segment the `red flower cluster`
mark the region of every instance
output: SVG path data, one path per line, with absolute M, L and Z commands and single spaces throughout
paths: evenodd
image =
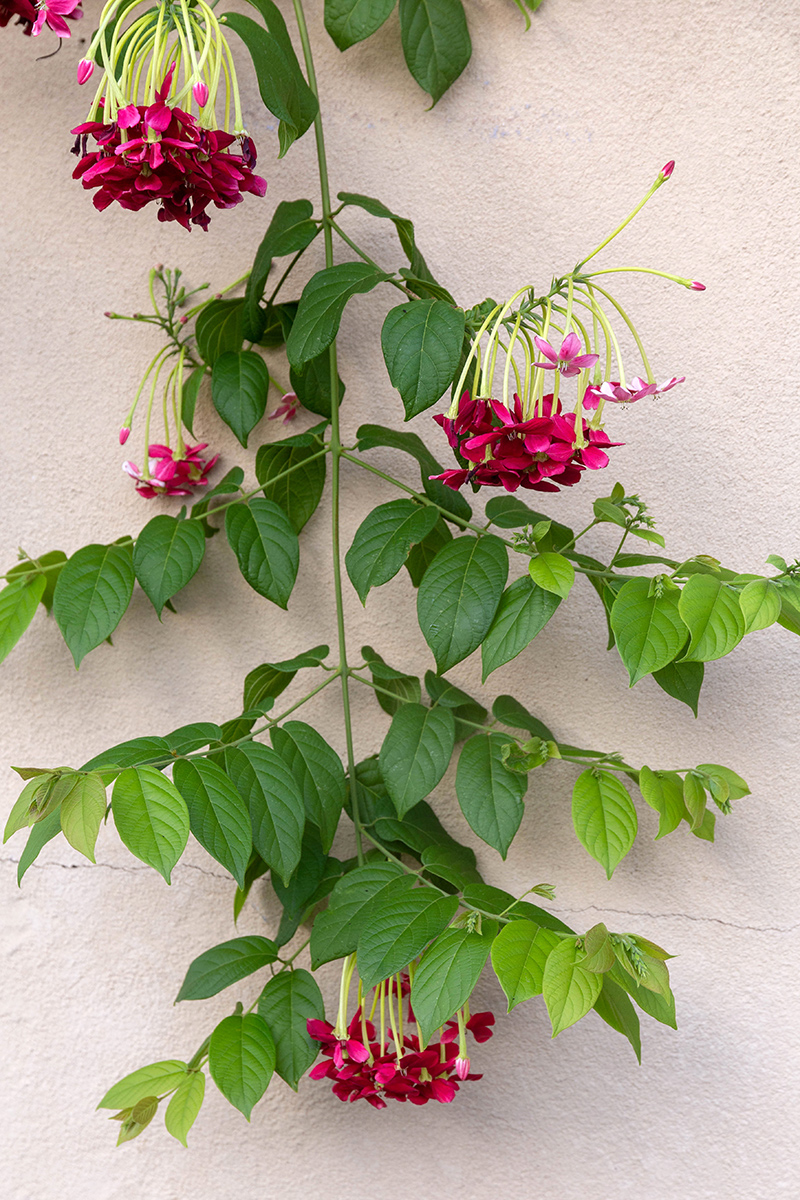
M 145 478 L 137 465 L 129 461 L 123 462 L 123 470 L 136 480 L 136 491 L 148 499 L 158 495 L 179 496 L 191 495 L 193 489 L 207 486 L 209 473 L 218 460 L 218 454 L 207 461 L 201 457 L 201 452 L 206 448 L 207 442 L 193 446 L 185 446 L 183 458 L 176 458 L 171 448 L 160 444 L 149 445 L 150 464 L 150 478 Z
M 403 1053 L 377 1042 L 374 1025 L 369 1020 L 362 1023 L 360 1008 L 349 1025 L 346 1039 L 337 1038 L 333 1025 L 326 1021 L 308 1020 L 307 1027 L 309 1035 L 320 1043 L 324 1059 L 309 1071 L 312 1079 L 328 1078 L 334 1081 L 332 1091 L 340 1100 L 352 1102 L 362 1098 L 377 1109 L 385 1109 L 388 1098 L 421 1106 L 431 1099 L 443 1104 L 452 1102 L 459 1087 L 459 1081 L 481 1079 L 481 1074 L 469 1074 L 469 1060 L 460 1058 L 457 1050 L 458 1026 L 456 1021 L 448 1021 L 440 1040 L 421 1049 L 418 1036 L 403 1035 Z M 471 1017 L 466 1026 L 478 1042 L 484 1042 L 492 1036 L 495 1018 L 491 1012 L 481 1012 Z M 413 1021 L 413 1013 L 409 1007 L 409 1020 Z M 362 1039 L 366 1028 L 366 1044 Z M 408 986 L 404 980 L 404 994 Z
M 125 209 L 137 211 L 152 201 L 160 201 L 159 221 L 178 221 L 187 231 L 195 224 L 207 230 L 210 218 L 206 210 L 211 202 L 218 208 L 231 208 L 241 202 L 244 191 L 263 197 L 267 186 L 266 181 L 252 172 L 257 160 L 252 139 L 202 127 L 192 115 L 166 103 L 174 72 L 171 67 L 154 103 L 148 106 L 131 104 L 119 111 L 115 122 L 88 121 L 72 131 L 77 137 L 72 151 L 81 158 L 72 176 L 81 179 L 85 189 L 100 188 L 92 201 L 101 212 L 115 200 Z M 226 152 L 236 140 L 241 141 L 242 155 Z M 87 153 L 87 138 L 91 135 L 100 148 Z
M 467 482 L 483 486 L 501 486 L 511 493 L 520 487 L 541 491 L 558 491 L 560 486 L 571 486 L 577 482 L 585 469 L 600 469 L 609 463 L 606 449 L 623 443 L 612 443 L 602 430 L 591 428 L 586 420 L 581 421 L 586 446 L 575 448 L 575 412 L 562 413 L 559 400 L 553 408 L 553 394 L 543 396 L 542 415 L 524 420 L 519 396 L 514 395 L 513 412 L 501 401 L 474 399 L 466 391 L 461 399 L 456 418 L 438 415 L 433 418 L 444 430 L 452 447 L 460 457 L 475 465 L 433 476 L 455 490 Z

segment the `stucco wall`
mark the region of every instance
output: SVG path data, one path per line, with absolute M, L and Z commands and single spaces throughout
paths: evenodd
M 527 652 L 494 675 L 484 695 L 513 691 L 570 742 L 622 750 L 631 761 L 669 767 L 716 760 L 742 771 L 754 790 L 709 845 L 681 832 L 654 846 L 655 818 L 641 807 L 642 835 L 610 883 L 576 843 L 569 820 L 570 768 L 532 778 L 525 821 L 505 864 L 485 845 L 477 851 L 491 881 L 518 893 L 543 878 L 558 885 L 557 912 L 584 929 L 598 920 L 649 936 L 672 951 L 679 1032 L 644 1021 L 644 1064 L 594 1014 L 552 1042 L 541 1002 L 521 1007 L 473 1057 L 485 1076 L 449 1106 L 343 1107 L 322 1084 L 301 1083 L 297 1096 L 276 1080 L 249 1127 L 212 1087 L 185 1152 L 157 1125 L 121 1151 L 95 1102 L 108 1083 L 146 1061 L 190 1054 L 229 1000 L 171 1007 L 191 957 L 233 934 L 231 881 L 195 845 L 175 872 L 172 888 L 126 853 L 111 828 L 102 833 L 95 868 L 55 841 L 16 890 L 17 838 L 2 849 L 3 1056 L 2 1193 L 11 1200 L 236 1200 L 245 1195 L 313 1200 L 369 1195 L 557 1200 L 765 1200 L 797 1196 L 798 953 L 797 718 L 800 642 L 778 627 L 749 638 L 732 657 L 709 667 L 698 721 L 646 679 L 631 693 L 616 655 L 605 655 L 603 620 L 591 588 L 581 587 Z M 555 517 L 580 521 L 616 477 L 648 499 L 675 556 L 708 552 L 744 570 L 761 570 L 766 553 L 798 554 L 797 380 L 798 10 L 793 0 L 752 5 L 739 0 L 546 0 L 528 35 L 511 0 L 467 0 L 476 53 L 462 79 L 431 113 L 401 64 L 396 19 L 371 41 L 340 56 L 322 31 L 320 2 L 310 5 L 335 188 L 366 192 L 415 217 L 420 243 L 434 270 L 464 304 L 548 279 L 605 236 L 669 157 L 679 162 L 674 177 L 620 241 L 608 261 L 667 267 L 705 281 L 703 296 L 655 282 L 620 288 L 632 300 L 659 376 L 685 373 L 689 381 L 655 405 L 612 414 L 625 445 L 608 470 L 548 504 Z M 105 308 L 133 311 L 143 303 L 147 268 L 161 260 L 219 288 L 243 272 L 276 201 L 317 194 L 311 139 L 276 163 L 276 138 L 244 68 L 246 115 L 270 183 L 267 198 L 214 216 L 209 235 L 157 224 L 154 213 L 96 212 L 71 176 L 69 127 L 83 119 L 85 98 L 74 85 L 77 37 L 49 62 L 33 61 L 52 47 L 0 30 L 2 403 L 0 563 L 11 566 L 19 544 L 32 554 L 135 533 L 162 505 L 139 499 L 121 473 L 116 431 L 144 366 L 158 346 L 152 330 L 103 320 Z M 7 763 L 76 763 L 123 738 L 236 714 L 243 674 L 265 658 L 280 659 L 330 636 L 326 516 L 320 510 L 307 528 L 300 575 L 288 616 L 263 603 L 239 576 L 221 536 L 163 626 L 139 591 L 115 638 L 75 671 L 55 626 L 42 615 L 0 670 L 4 812 L 17 794 Z M 340 340 L 347 435 L 364 419 L 401 423 L 376 346 L 390 295 L 351 304 Z M 432 665 L 414 622 L 406 577 L 400 576 L 361 607 L 350 593 L 351 644 L 373 643 L 397 666 Z M 346 470 L 345 539 L 388 489 Z M 354 694 L 359 755 L 376 750 L 386 726 L 367 692 Z M 380 261 L 395 261 L 391 231 L 356 214 L 351 226 Z M 205 405 L 198 424 L 226 459 L 253 465 Z M 269 934 L 276 916 L 266 892 L 255 890 L 238 929 Z M 337 700 L 329 691 L 308 712 L 332 743 L 343 750 Z M 458 819 L 450 778 L 437 790 L 437 809 L 454 829 Z M 502 993 L 487 972 L 478 994 L 500 1013 Z M 463 687 L 478 689 L 477 665 L 464 663 L 451 674 Z M 423 417 L 416 425 L 434 446 L 437 430 Z M 335 971 L 324 970 L 321 983 L 332 1001 Z M 100 6 L 88 0 L 88 29 Z

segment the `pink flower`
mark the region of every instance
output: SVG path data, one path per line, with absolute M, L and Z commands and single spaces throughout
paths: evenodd
M 290 422 L 295 418 L 300 402 L 295 392 L 288 392 L 282 396 L 278 407 L 274 412 L 270 414 L 269 419 L 273 420 L 283 417 L 283 425 Z
M 204 107 L 207 103 L 209 92 L 208 87 L 203 81 L 198 81 L 193 85 L 192 90 L 194 98 L 199 108 Z
M 685 381 L 685 376 L 674 377 L 662 384 L 654 386 L 653 396 L 659 396 L 670 390 L 675 386 Z
M 566 378 L 578 375 L 581 369 L 593 366 L 598 360 L 599 356 L 595 354 L 580 354 L 581 346 L 580 338 L 574 333 L 569 333 L 564 339 L 558 352 L 546 339 L 539 336 L 534 337 L 535 344 L 548 361 L 544 362 L 538 362 L 532 365 L 548 370 L 559 370 Z
M 77 81 L 79 85 L 83 84 L 90 78 L 93 73 L 95 64 L 92 60 L 83 59 L 79 61 L 77 68 Z
M 206 448 L 207 442 L 194 446 L 185 446 L 183 458 L 176 458 L 170 447 L 153 443 L 149 447 L 149 467 L 150 477 L 146 478 L 135 463 L 129 461 L 123 462 L 122 469 L 136 481 L 136 491 L 148 499 L 159 495 L 176 496 L 192 495 L 193 489 L 208 486 L 207 476 L 219 458 L 217 454 L 209 460 L 202 459 L 201 452 Z
M 470 1062 L 469 1058 L 458 1056 L 455 1061 L 455 1070 L 456 1074 L 460 1080 L 464 1080 L 468 1078 L 470 1066 Z
M 64 18 L 78 19 L 83 16 L 78 0 L 36 0 L 37 13 L 32 30 L 32 36 L 38 36 L 45 24 L 61 38 L 69 38 L 71 34 Z
M 705 285 L 698 281 L 694 280 L 689 284 L 690 290 L 701 291 L 707 290 Z

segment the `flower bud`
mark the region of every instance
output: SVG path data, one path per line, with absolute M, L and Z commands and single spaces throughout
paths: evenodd
M 206 104 L 208 100 L 209 91 L 207 86 L 203 81 L 199 81 L 194 84 L 192 89 L 193 95 L 198 107 L 203 108 Z
M 78 63 L 77 70 L 77 82 L 80 85 L 86 83 L 93 73 L 95 64 L 91 60 L 83 59 Z
M 675 164 L 675 160 L 671 160 L 662 167 L 660 174 L 662 180 L 668 180 L 671 176 L 674 170 Z
M 461 1080 L 466 1080 L 470 1069 L 470 1060 L 466 1057 L 459 1056 L 455 1059 L 455 1069 L 457 1077 Z
M 700 291 L 706 290 L 706 286 L 698 281 L 694 280 L 690 284 L 689 286 L 691 290 Z
M 182 326 L 186 325 L 189 319 L 187 315 L 182 315 L 179 319 L 179 324 Z
M 122 426 L 119 432 L 119 444 L 124 445 L 128 439 L 131 431 L 129 426 Z

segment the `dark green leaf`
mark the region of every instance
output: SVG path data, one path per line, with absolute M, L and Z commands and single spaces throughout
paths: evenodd
M 271 500 L 255 498 L 247 504 L 237 504 L 227 510 L 225 524 L 228 540 L 237 558 L 242 575 L 253 589 L 285 610 L 294 585 L 299 563 L 299 545 L 296 533 L 283 509 Z
M 209 1045 L 209 1069 L 214 1082 L 227 1100 L 249 1120 L 252 1109 L 267 1089 L 275 1067 L 275 1045 L 267 1024 L 261 1016 L 253 1014 L 231 1015 L 218 1024 L 212 1033 Z
M 53 608 L 54 615 L 77 668 L 85 655 L 105 641 L 117 626 L 131 599 L 134 581 L 132 558 L 132 543 L 101 545 L 93 544 L 82 548 L 71 557 L 60 572 L 54 595 Z
M 401 395 L 408 420 L 424 411 L 437 401 L 449 387 L 458 366 L 464 333 L 464 312 L 440 300 L 411 300 L 389 311 L 383 325 L 381 339 L 384 357 L 391 382 Z
M 620 655 L 629 673 L 631 687 L 646 675 L 664 667 L 674 659 L 684 645 L 687 631 L 679 613 L 678 599 L 679 593 L 671 588 L 653 588 L 649 578 L 635 578 L 627 581 L 616 596 L 611 613 L 611 623 Z
M 402 248 L 410 263 L 411 271 L 401 268 L 399 273 L 406 279 L 410 290 L 424 296 L 430 295 L 444 300 L 451 305 L 456 305 L 453 297 L 443 288 L 436 284 L 430 271 L 416 244 L 414 225 L 409 219 L 398 216 L 379 200 L 360 194 L 345 192 L 340 192 L 337 197 L 345 204 L 359 207 L 373 216 L 392 221 L 396 229 Z
M 266 410 L 269 385 L 269 372 L 265 361 L 257 354 L 249 350 L 222 353 L 215 361 L 212 371 L 212 399 L 219 416 L 232 430 L 242 446 L 246 447 L 249 434 L 262 418 Z
M 503 594 L 494 619 L 482 646 L 482 678 L 484 682 L 490 673 L 522 652 L 544 627 L 553 615 L 561 601 L 559 596 L 538 586 L 529 576 L 523 576 L 512 583 Z
M 432 844 L 422 851 L 421 860 L 428 876 L 434 879 L 443 879 L 459 891 L 471 884 L 477 884 L 482 881 L 472 856 L 465 853 L 466 848 L 447 844 Z
M 310 949 L 312 966 L 315 971 L 321 964 L 354 952 L 367 919 L 367 912 L 374 901 L 409 890 L 414 885 L 414 876 L 404 873 L 401 867 L 389 862 L 376 862 L 366 864 L 348 873 L 336 884 L 330 897 L 329 907 L 317 916 L 313 924 Z
M 291 255 L 307 247 L 318 233 L 320 227 L 311 219 L 313 207 L 308 199 L 282 201 L 278 204 L 265 234 L 256 253 L 246 287 L 244 301 L 244 335 L 250 341 L 259 341 L 264 331 L 266 318 L 260 304 L 273 258 Z
M 298 445 L 299 438 L 288 438 L 280 442 L 262 445 L 257 452 L 255 468 L 258 481 L 264 488 L 265 497 L 279 505 L 287 515 L 295 531 L 299 534 L 318 506 L 324 490 L 326 474 L 326 456 L 315 457 L 322 447 L 312 440 L 310 445 Z
M 243 707 L 245 711 L 258 708 L 269 698 L 275 699 L 289 685 L 299 669 L 318 667 L 329 652 L 328 645 L 319 645 L 291 659 L 276 663 L 264 663 L 247 674 L 244 684 Z
M 148 765 L 125 769 L 115 782 L 112 799 L 112 810 L 117 831 L 122 841 L 137 858 L 156 869 L 169 884 L 171 872 L 183 852 L 188 839 L 190 820 L 186 804 L 179 790 L 156 769 Z
M 379 506 L 370 513 L 358 528 L 352 544 L 345 557 L 345 564 L 349 577 L 363 605 L 371 588 L 385 583 L 399 572 L 408 555 L 411 545 L 422 540 L 434 527 L 438 518 L 437 510 L 431 506 L 423 506 L 406 499 L 399 499 Z
M 289 721 L 271 731 L 273 745 L 290 770 L 302 794 L 307 818 L 319 828 L 323 851 L 329 851 L 337 828 L 341 811 L 347 797 L 347 785 L 343 766 L 339 757 L 321 735 L 309 725 L 298 721 Z
M 136 540 L 133 556 L 133 566 L 138 582 L 150 600 L 159 616 L 165 603 L 187 584 L 199 568 L 205 552 L 205 538 L 198 521 L 182 521 L 164 513 L 153 518 L 143 529 Z
M 189 754 L 222 738 L 222 730 L 218 725 L 208 722 L 197 722 L 180 727 L 166 736 L 164 740 L 172 753 L 178 755 Z
M 249 810 L 253 834 L 253 845 L 263 860 L 287 884 L 299 862 L 305 821 L 305 808 L 302 794 L 293 773 L 285 761 L 275 750 L 256 742 L 245 742 L 241 746 L 228 749 L 225 753 L 226 770 Z
M 426 573 L 419 587 L 417 609 L 420 627 L 436 659 L 438 672 L 442 673 L 472 653 L 482 642 L 491 625 L 499 604 L 508 574 L 508 561 L 506 548 L 500 540 L 491 534 L 478 538 L 467 536 L 456 538 L 440 551 Z
M 267 1023 L 275 1043 L 276 1059 L 275 1069 L 280 1077 L 296 1091 L 299 1080 L 314 1061 L 319 1051 L 318 1043 L 309 1038 L 306 1027 L 309 1019 L 324 1019 L 324 1003 L 319 987 L 311 974 L 301 968 L 279 973 L 268 982 L 258 1000 L 258 1013 Z
M 434 889 L 423 887 L 402 894 L 392 896 L 371 906 L 368 920 L 359 938 L 357 953 L 357 967 L 364 989 L 368 990 L 392 974 L 402 970 L 425 949 L 427 945 L 445 929 L 455 915 L 459 905 L 458 898 L 443 896 Z
M 337 47 L 342 51 L 372 35 L 386 20 L 395 6 L 396 0 L 325 0 L 325 27 Z
M 463 892 L 464 902 L 484 912 L 530 921 L 536 925 L 555 932 L 573 934 L 574 930 L 546 910 L 524 900 L 517 900 L 508 892 L 481 883 L 468 886 Z
M 240 887 L 244 887 L 244 878 L 253 843 L 250 820 L 247 808 L 237 789 L 222 769 L 213 763 L 201 758 L 176 760 L 173 770 L 175 784 L 186 803 L 192 833 L 205 850 L 232 875 Z
M 295 933 L 306 912 L 311 905 L 318 890 L 322 889 L 319 900 L 329 893 L 336 880 L 331 877 L 329 886 L 325 887 L 330 861 L 322 851 L 318 832 L 315 827 L 307 825 L 303 841 L 300 862 L 288 886 L 284 887 L 276 876 L 271 878 L 272 887 L 284 911 L 275 941 L 280 946 L 284 945 Z
M 239 298 L 231 300 L 214 300 L 203 307 L 197 318 L 195 332 L 198 352 L 208 366 L 212 366 L 218 357 L 227 352 L 237 353 L 242 349 L 244 340 L 243 327 L 244 300 Z
M 136 766 L 169 761 L 173 751 L 166 739 L 158 737 L 142 737 L 129 740 L 100 753 L 82 766 L 83 771 L 98 770 L 108 767 L 126 768 Z
M 572 809 L 573 823 L 577 837 L 589 854 L 605 868 L 608 879 L 633 845 L 638 827 L 637 815 L 629 794 L 618 778 L 607 771 L 587 768 L 577 779 L 573 790 Z
M 291 365 L 297 368 L 317 357 L 329 346 L 336 336 L 345 306 L 352 296 L 370 291 L 389 276 L 364 262 L 344 262 L 317 272 L 306 285 L 302 294 L 297 314 L 286 344 L 287 354 Z
M 446 679 L 428 670 L 425 675 L 425 685 L 432 702 L 450 709 L 455 717 L 455 733 L 457 741 L 466 739 L 474 733 L 476 727 L 484 724 L 488 715 L 487 710 L 470 696 Z
M 330 419 L 332 411 L 332 379 L 331 358 L 329 350 L 324 350 L 321 354 L 304 364 L 302 368 L 290 367 L 290 383 L 302 406 L 312 412 Z M 338 404 L 341 404 L 346 389 L 341 377 L 337 376 L 337 386 Z
M 194 369 L 182 383 L 180 418 L 182 423 L 189 431 L 194 438 L 193 424 L 197 399 L 203 381 L 206 375 L 206 369 L 204 365 Z
M 408 703 L 401 706 L 395 716 L 381 748 L 379 762 L 384 783 L 401 817 L 412 807 L 427 796 L 440 781 L 447 769 L 454 748 L 455 726 L 452 713 L 444 708 L 429 709 L 420 704 Z
M 405 564 L 414 587 L 419 587 L 425 573 L 438 552 L 446 544 L 452 540 L 453 536 L 448 526 L 441 516 L 438 516 L 435 526 L 429 534 L 420 542 L 412 546 Z
M 206 999 L 213 996 L 267 965 L 276 961 L 278 953 L 275 943 L 264 937 L 253 935 L 234 939 L 218 945 L 204 952 L 191 963 L 175 1001 Z
M 470 59 L 472 48 L 463 6 L 460 0 L 400 0 L 399 6 L 402 44 L 406 63 L 414 79 L 428 93 L 435 104 L 463 71 Z
M 503 724 L 511 728 L 522 729 L 547 741 L 555 740 L 554 735 L 540 720 L 531 714 L 516 700 L 512 696 L 502 695 L 495 700 L 492 710 L 494 716 Z
M 396 431 L 380 425 L 363 425 L 357 430 L 358 448 L 362 452 L 375 447 L 385 447 L 400 450 L 414 457 L 419 464 L 423 489 L 429 498 L 448 513 L 468 521 L 472 515 L 470 506 L 460 494 L 447 487 L 440 481 L 429 477 L 443 472 L 443 468 L 416 434 L 406 431 Z
M 411 1004 L 424 1041 L 429 1041 L 435 1030 L 442 1026 L 469 999 L 488 957 L 497 928 L 496 924 L 485 919 L 483 933 L 470 932 L 462 928 L 445 930 L 426 951 L 415 973 L 411 993 Z
M 704 678 L 704 664 L 700 662 L 681 662 L 671 662 L 653 674 L 653 678 L 661 689 L 674 698 L 686 704 L 697 718 L 699 696 Z
M 378 705 L 392 717 L 403 704 L 410 702 L 419 704 L 421 700 L 421 689 L 419 679 L 414 676 L 408 675 L 391 667 L 369 646 L 361 647 L 361 653 L 372 675 L 373 680 L 383 690 L 375 693 Z M 391 696 L 384 694 L 392 692 Z
M 557 934 L 528 920 L 514 920 L 504 926 L 492 945 L 491 954 L 493 968 L 507 998 L 509 1013 L 516 1005 L 542 993 L 545 963 L 550 952 L 560 942 Z
M 524 811 L 523 797 L 527 788 L 527 776 L 508 770 L 503 762 L 503 748 L 508 741 L 501 733 L 478 734 L 467 742 L 460 753 L 456 777 L 456 791 L 461 809 L 471 828 L 480 838 L 495 849 L 505 858 L 509 847 L 519 827 Z

